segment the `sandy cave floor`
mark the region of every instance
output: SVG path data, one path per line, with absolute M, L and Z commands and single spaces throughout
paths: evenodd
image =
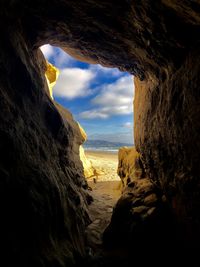
M 87 238 L 88 247 L 92 248 L 91 249 L 92 253 L 95 253 L 102 248 L 102 235 L 104 231 L 109 224 L 114 206 L 121 194 L 121 184 L 119 176 L 117 174 L 118 159 L 118 155 L 116 154 L 105 152 L 99 152 L 87 151 L 86 155 L 89 160 L 91 160 L 92 164 L 95 168 L 99 174 L 97 177 L 92 177 L 88 179 L 88 183 L 92 190 L 91 194 L 94 199 L 92 203 L 89 207 L 90 214 L 92 222 L 87 228 L 86 234 Z

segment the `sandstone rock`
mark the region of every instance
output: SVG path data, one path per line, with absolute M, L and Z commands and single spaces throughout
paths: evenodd
M 144 198 L 145 197 L 150 193 L 152 193 L 154 190 L 155 189 L 153 183 L 147 178 L 142 178 L 144 179 L 139 179 L 127 185 L 129 186 L 125 187 L 124 191 L 125 195 L 126 193 L 130 194 L 130 193 L 134 195 L 136 197 Z M 134 186 L 131 185 L 134 183 Z
M 166 266 L 165 263 L 168 265 L 174 257 L 174 260 L 178 259 L 174 256 L 173 252 L 177 245 L 177 234 L 173 216 L 166 202 L 164 203 L 158 189 L 153 185 L 149 179 L 145 178 L 146 179 L 135 180 L 135 187 L 126 187 L 124 192 L 118 201 L 114 209 L 110 224 L 105 231 L 103 238 L 105 247 L 109 250 L 119 250 L 124 247 L 128 253 L 131 260 L 134 254 L 134 263 L 141 264 L 154 263 L 154 266 L 160 266 L 160 261 L 155 257 L 151 261 L 151 257 L 156 251 L 160 256 L 165 255 L 166 249 L 170 251 L 170 255 L 166 262 L 162 264 L 162 266 Z M 173 244 L 170 243 L 171 239 L 175 240 Z M 177 249 L 177 257 L 179 249 Z M 181 250 L 181 244 L 179 244 Z M 169 248 L 169 243 L 171 247 Z
M 96 170 L 92 164 L 92 162 L 86 157 L 84 149 L 82 145 L 80 145 L 79 150 L 80 159 L 83 165 L 84 173 L 84 174 L 86 178 L 93 177 L 95 175 L 96 171 Z M 78 124 L 80 131 L 81 134 L 83 138 L 83 144 L 87 139 L 87 135 L 85 131 L 81 126 L 79 123 Z
M 85 154 L 84 150 L 82 146 L 80 146 L 79 151 L 81 161 L 83 165 L 84 173 L 84 174 L 86 178 L 93 177 L 95 172 L 95 168 L 92 165 L 91 161 L 87 159 L 86 155 Z
M 49 89 L 50 96 L 53 100 L 53 88 L 56 83 L 57 80 L 59 75 L 59 70 L 57 68 L 47 61 L 46 60 L 47 65 L 47 69 L 45 73 L 45 76 L 47 80 L 47 82 Z
M 144 178 L 144 170 L 139 154 L 135 149 L 135 147 L 122 147 L 119 149 L 118 156 L 118 174 L 120 177 L 122 181 L 123 186 L 125 186 L 132 181 L 136 180 L 134 179 Z
M 77 122 L 79 129 L 81 133 L 81 136 L 83 137 L 83 141 L 84 143 L 87 139 L 87 135 L 85 131 L 79 123 Z
M 136 214 L 140 214 L 145 213 L 148 209 L 148 207 L 144 206 L 137 206 L 139 207 L 132 208 L 131 212 L 135 215 Z
M 144 204 L 148 206 L 149 205 L 155 204 L 157 200 L 157 198 L 156 194 L 151 194 L 145 197 L 143 203 L 144 201 Z
M 2 34 L 0 45 L 3 52 L 0 57 L 3 62 L 0 80 L 1 99 L 0 132 L 1 139 L 0 174 L 1 178 L 0 197 L 0 207 L 1 211 L 0 232 L 3 248 L 1 252 L 1 260 L 7 266 L 19 266 L 23 267 L 38 266 L 58 266 L 73 265 L 77 257 L 82 257 L 86 254 L 84 233 L 86 225 L 90 223 L 87 207 L 88 196 L 86 183 L 81 162 L 79 158 L 79 146 L 82 140 L 78 127 L 69 113 L 49 98 L 48 93 L 48 87 L 45 76 L 46 62 L 40 50 L 33 50 L 23 35 L 16 29 Z
M 155 211 L 156 209 L 157 208 L 154 207 L 150 208 L 147 212 L 148 216 L 151 216 Z

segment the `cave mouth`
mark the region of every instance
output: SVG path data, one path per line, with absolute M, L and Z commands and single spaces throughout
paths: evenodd
M 95 64 L 90 64 L 76 60 L 61 49 L 50 45 L 45 45 L 40 48 L 49 64 L 52 64 L 50 72 L 56 70 L 58 73 L 54 79 L 46 75 L 49 86 L 52 99 L 72 113 L 79 126 L 84 137 L 84 142 L 79 149 L 80 158 L 82 162 L 85 176 L 94 201 L 89 207 L 90 214 L 92 221 L 87 230 L 87 237 L 89 246 L 95 250 L 102 241 L 101 238 L 102 234 L 110 222 L 113 208 L 121 194 L 122 183 L 118 173 L 118 154 L 119 148 L 124 146 L 129 147 L 133 146 L 133 103 L 134 91 L 132 78 L 130 74 L 120 71 L 116 68 L 108 68 Z
M 75 120 L 79 123 L 86 133 L 87 137 L 87 141 L 83 144 L 85 149 L 98 151 L 117 152 L 118 148 L 122 146 L 133 146 L 133 109 L 134 89 L 132 77 L 129 73 L 120 71 L 116 68 L 112 68 L 104 67 L 98 64 L 91 64 L 77 60 L 70 56 L 60 48 L 49 45 L 43 45 L 41 49 L 47 61 L 58 69 L 58 75 L 57 80 L 53 85 L 54 87 L 51 93 L 55 101 L 71 112 Z
M 48 44 L 41 47 L 40 48 L 47 61 L 47 66 L 46 76 L 51 98 L 57 103 L 70 112 L 79 126 L 81 134 L 83 137 L 82 146 L 89 157 L 98 156 L 99 161 L 106 158 L 110 165 L 109 167 L 117 173 L 117 155 L 120 147 L 126 146 L 129 147 L 133 146 L 133 106 L 134 90 L 132 76 L 128 73 L 119 71 L 117 68 L 110 68 L 104 67 L 98 64 L 91 64 L 76 60 L 61 49 L 57 47 Z M 97 176 L 101 175 L 103 167 L 97 166 L 98 172 L 96 172 Z M 111 174 L 114 180 L 119 180 L 118 176 Z M 109 176 L 104 181 L 110 181 Z M 88 178 L 90 175 L 84 175 Z M 112 166 L 113 161 L 115 166 Z

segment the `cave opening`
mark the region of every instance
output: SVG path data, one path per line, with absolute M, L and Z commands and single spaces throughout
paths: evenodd
M 69 55 L 60 48 L 47 44 L 40 47 L 47 61 L 47 67 L 46 76 L 49 87 L 52 100 L 56 102 L 70 112 L 78 124 L 81 133 L 84 137 L 83 144 L 80 145 L 79 150 L 80 159 L 82 163 L 85 177 L 87 181 L 93 200 L 89 207 L 90 215 L 92 219 L 92 223 L 87 227 L 87 234 L 88 244 L 95 250 L 102 241 L 102 234 L 110 222 L 113 208 L 120 196 L 125 182 L 120 171 L 119 158 L 119 149 L 132 149 L 133 145 L 133 111 L 134 89 L 133 79 L 131 75 L 126 72 L 122 72 L 115 68 L 104 67 L 98 64 L 91 64 L 77 60 Z M 128 183 L 131 178 L 127 178 Z

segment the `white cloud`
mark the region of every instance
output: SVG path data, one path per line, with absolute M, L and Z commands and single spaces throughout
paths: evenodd
M 80 113 L 80 117 L 83 118 L 91 119 L 98 118 L 105 119 L 113 115 L 122 115 L 131 114 L 133 111 L 133 105 L 134 89 L 132 77 L 128 76 L 125 76 L 120 78 L 115 82 L 111 84 L 106 84 L 101 87 L 100 88 L 100 93 L 92 100 L 92 104 L 98 107 Z
M 60 74 L 56 84 L 53 91 L 54 96 L 56 96 L 71 99 L 78 97 L 83 97 L 88 95 L 92 92 L 90 86 L 90 84 L 94 77 L 96 77 L 97 81 L 111 76 L 116 79 L 117 78 L 119 79 L 110 84 L 105 84 L 101 86 L 94 88 L 93 92 L 99 93 L 91 102 L 94 107 L 93 109 L 84 111 L 80 115 L 80 117 L 93 119 L 96 118 L 105 119 L 113 115 L 126 114 L 132 113 L 133 89 L 133 83 L 131 77 L 124 75 L 124 73 L 115 68 L 111 68 L 103 67 L 99 64 L 95 65 L 90 65 L 88 69 L 72 68 L 72 66 L 76 66 L 76 61 L 70 56 L 61 49 L 50 45 L 45 45 L 41 47 L 41 49 L 47 59 L 50 59 L 53 64 L 60 69 Z M 67 65 L 67 68 L 64 67 Z
M 127 115 L 133 113 L 131 105 L 130 106 L 124 105 L 122 105 L 120 106 L 105 107 L 94 109 L 90 109 L 92 110 L 85 111 L 80 114 L 81 118 L 91 119 L 98 118 L 104 119 L 108 118 L 113 115 Z
M 54 49 L 53 46 L 52 46 L 48 44 L 46 45 L 44 45 L 40 47 L 41 50 L 45 57 L 46 58 L 48 59 L 53 56 L 55 52 L 54 53 Z
M 52 46 L 48 44 L 40 47 L 40 48 L 44 55 L 47 60 L 50 60 L 50 58 L 52 62 L 52 59 L 54 63 L 53 64 L 58 68 L 63 69 L 65 65 L 71 66 L 75 64 L 76 62 L 74 58 L 73 58 L 61 49 L 57 47 Z
M 95 109 L 86 111 L 80 113 L 80 117 L 82 118 L 91 119 L 97 118 L 104 119 L 108 118 L 108 114 L 104 113 L 101 109 L 97 110 L 99 109 Z
M 126 128 L 131 129 L 133 128 L 133 124 L 131 122 L 127 122 L 123 124 L 122 127 Z
M 91 92 L 90 87 L 90 83 L 95 76 L 95 75 L 92 71 L 87 69 L 73 68 L 66 68 L 62 70 L 61 69 L 59 77 L 55 86 L 53 90 L 53 95 L 56 96 L 64 98 L 72 99 L 78 97 L 83 97 L 89 95 Z
M 69 66 L 74 65 L 75 61 L 74 58 L 73 58 L 62 50 L 63 49 L 57 48 L 57 52 L 54 56 L 54 58 L 55 66 L 56 66 L 61 69 L 64 68 L 62 67 L 67 65 Z
M 96 75 L 110 75 L 114 77 L 119 77 L 123 75 L 124 75 L 124 73 L 120 71 L 116 68 L 112 68 L 104 67 L 99 64 L 91 64 L 90 66 L 90 70 L 94 71 L 94 72 L 98 74 Z

